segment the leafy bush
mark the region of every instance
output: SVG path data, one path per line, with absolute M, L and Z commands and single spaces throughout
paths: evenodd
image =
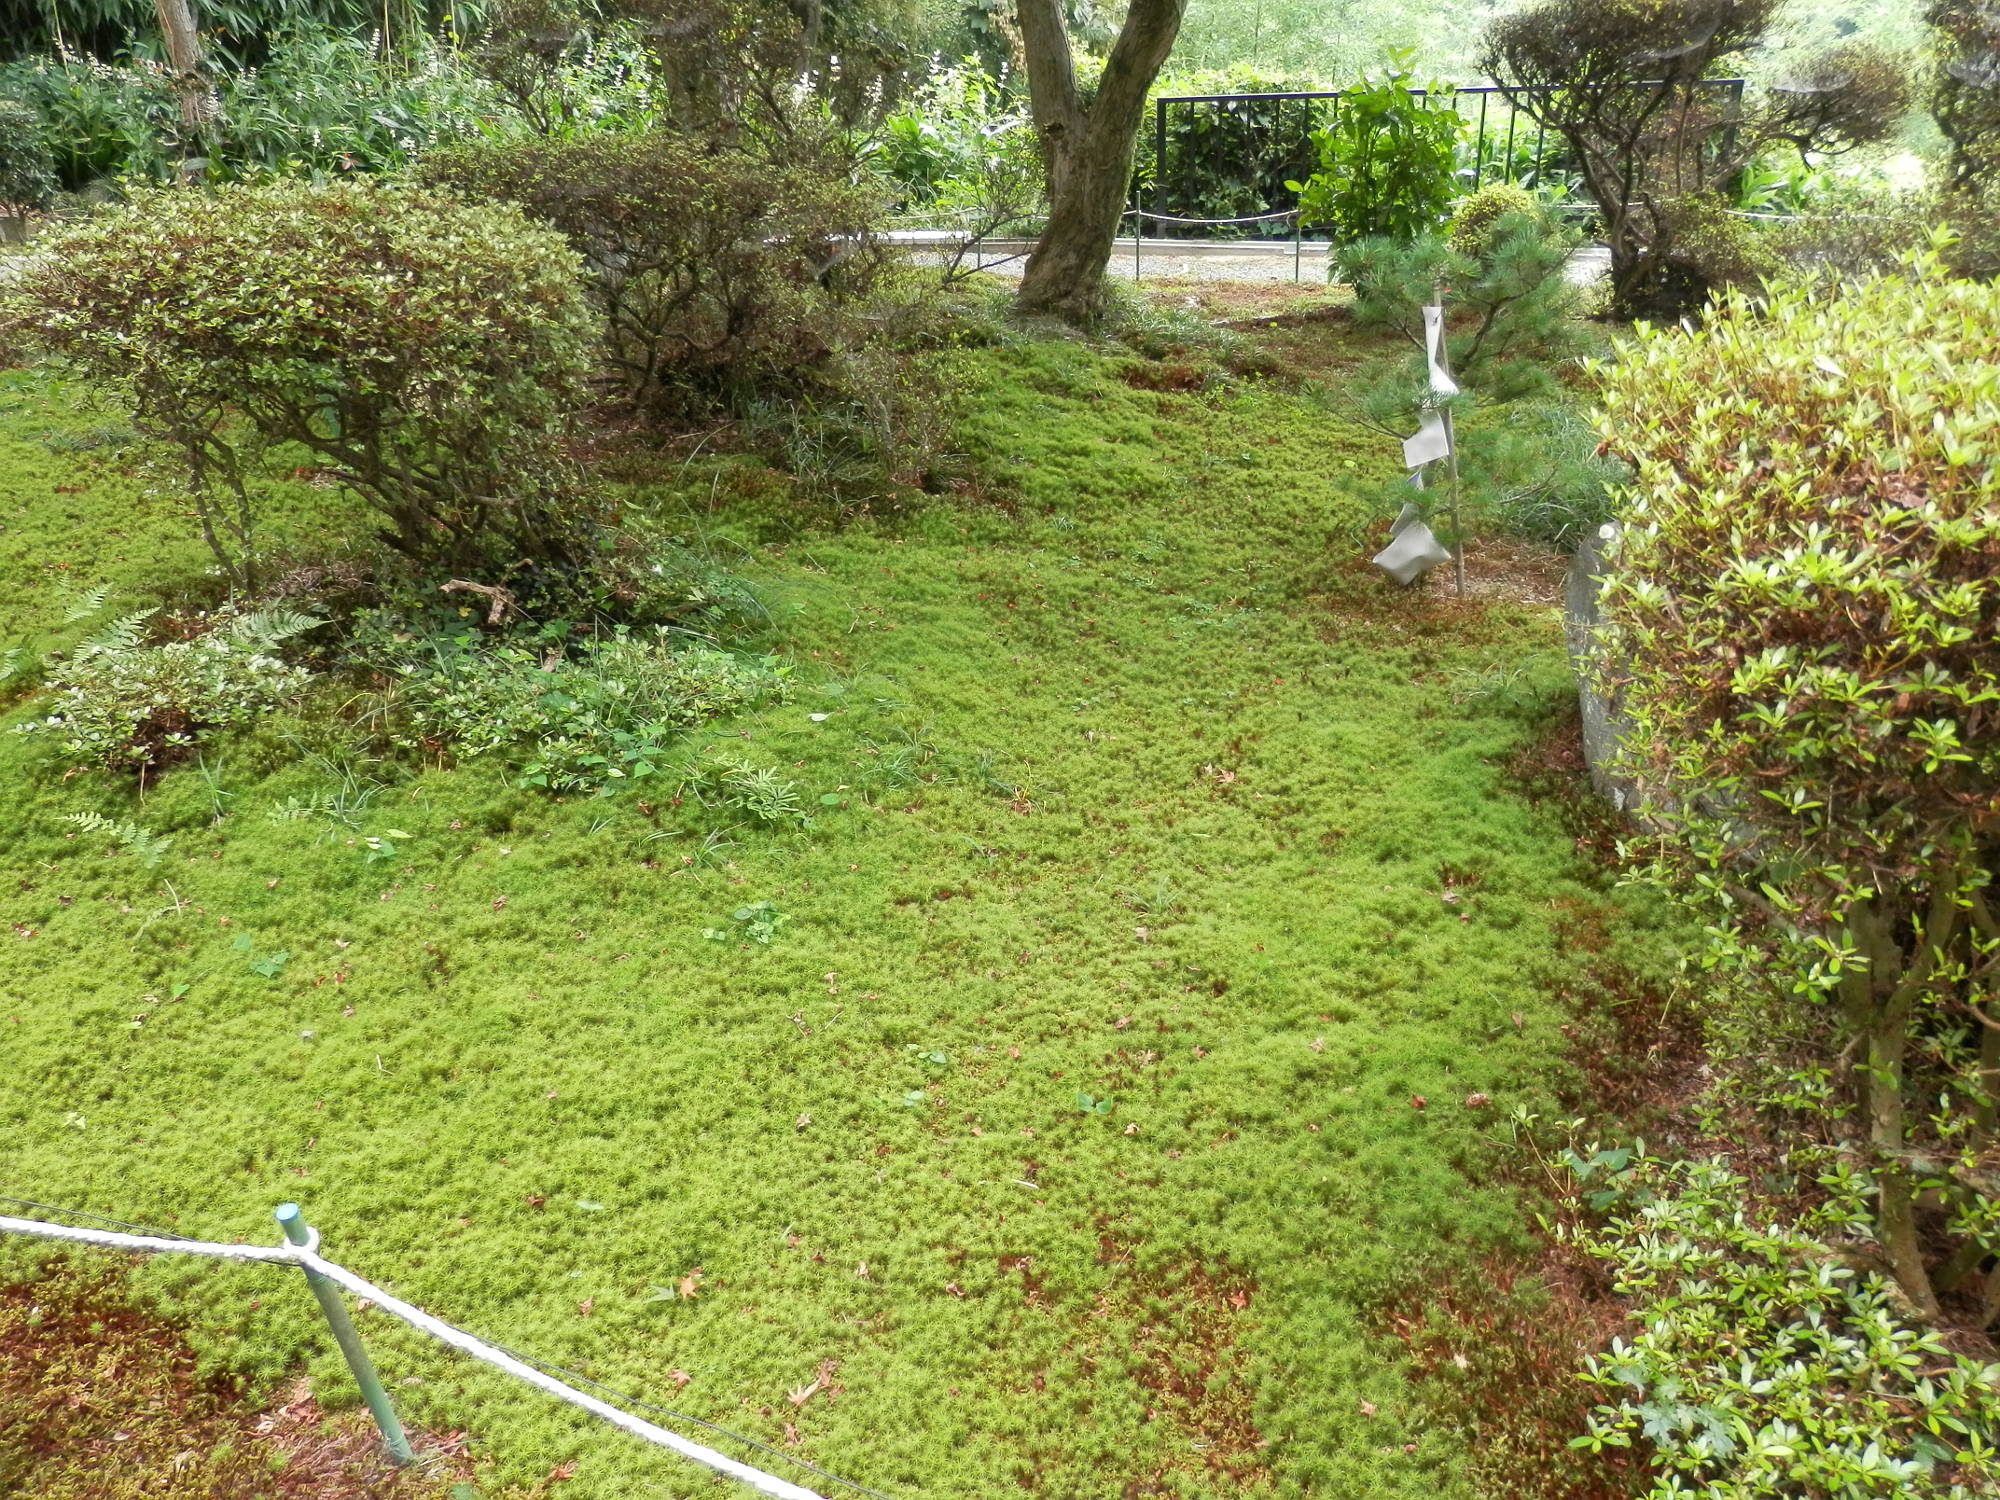
M 1895 276 L 1785 289 L 1756 304 L 1738 294 L 1696 330 L 1643 329 L 1603 377 L 1604 438 L 1637 469 L 1605 584 L 1595 672 L 1630 719 L 1620 759 L 1641 792 L 1653 870 L 1702 904 L 1718 944 L 1711 961 L 1796 998 L 1837 1004 L 1843 1044 L 1832 1062 L 1864 1125 L 1850 1148 L 1877 1185 L 1880 1252 L 1912 1308 L 1934 1316 L 1940 1296 L 1983 1278 L 1994 1310 L 2000 1279 L 1977 1268 L 2000 1243 L 1987 1168 L 2000 1052 L 1990 977 L 2000 930 L 1987 889 L 2000 862 L 2000 572 L 2000 516 L 1992 502 L 1991 468 L 2000 450 L 2000 288 L 1952 280 L 1928 257 Z M 1956 1243 L 1950 1258 L 1933 1268 L 1926 1247 Z
M 476 132 L 482 118 L 494 113 L 491 90 L 455 52 L 420 35 L 392 54 L 384 54 L 372 38 L 299 21 L 270 36 L 267 54 L 258 68 L 222 71 L 215 80 L 216 110 L 198 136 L 190 136 L 181 118 L 176 86 L 167 70 L 142 58 L 116 66 L 68 55 L 30 58 L 0 69 L 0 95 L 14 95 L 34 112 L 62 185 L 74 191 L 101 180 L 124 178 L 167 184 L 191 175 L 215 183 L 284 174 L 340 175 L 398 170 L 434 142 Z
M 38 132 L 62 187 L 73 191 L 103 179 L 130 176 L 156 181 L 172 179 L 179 125 L 178 95 L 167 72 L 157 64 L 137 62 L 122 68 L 87 59 L 37 56 L 0 67 L 0 94 L 25 104 L 38 120 Z
M 175 462 L 215 556 L 236 584 L 254 587 L 257 561 L 255 469 L 276 445 L 294 445 L 377 511 L 388 543 L 413 558 L 474 566 L 495 556 L 549 560 L 564 556 L 579 485 L 559 446 L 589 371 L 592 321 L 571 253 L 507 205 L 473 206 L 432 194 L 359 185 L 283 183 L 196 194 L 159 190 L 139 194 L 128 207 L 65 230 L 25 268 L 0 309 L 28 342 L 65 359 L 91 384 L 129 407 L 134 424 Z
M 629 26 L 600 27 L 587 24 L 580 7 L 566 0 L 501 0 L 488 12 L 487 25 L 468 57 L 527 129 L 539 135 L 568 135 L 590 130 L 644 128 L 658 120 L 665 86 L 640 36 Z
M 475 632 L 422 636 L 394 630 L 377 631 L 368 655 L 396 683 L 390 703 L 396 745 L 431 754 L 447 749 L 464 759 L 504 753 L 522 762 L 521 783 L 559 791 L 600 790 L 615 782 L 648 778 L 664 770 L 672 748 L 686 730 L 718 717 L 786 695 L 789 669 L 776 658 L 738 655 L 660 628 L 641 632 L 615 630 L 570 647 L 559 625 L 536 634 L 488 642 Z
M 1710 293 L 1732 288 L 1754 290 L 1774 268 L 1765 240 L 1755 223 L 1731 212 L 1722 196 L 1700 191 L 1663 206 L 1663 219 L 1674 242 L 1677 264 Z
M 1380 236 L 1407 243 L 1443 225 L 1455 187 L 1456 145 L 1466 126 L 1445 86 L 1433 83 L 1421 98 L 1415 93 L 1408 51 L 1394 51 L 1389 68 L 1377 79 L 1364 76 L 1341 96 L 1329 125 L 1312 136 L 1318 152 L 1318 169 L 1302 186 L 1294 182 L 1305 226 L 1328 226 L 1338 241 Z
M 371 37 L 300 24 L 274 37 L 268 58 L 256 69 L 226 75 L 220 85 L 216 118 L 200 143 L 203 177 L 213 182 L 296 174 L 327 176 L 398 171 L 435 144 L 476 133 L 493 108 L 490 92 L 456 52 L 421 36 L 389 55 Z
M 146 774 L 187 758 L 202 739 L 217 730 L 252 723 L 302 691 L 309 674 L 276 655 L 282 642 L 321 623 L 317 618 L 280 611 L 218 616 L 194 637 L 147 645 L 142 631 L 153 610 L 124 617 L 50 667 L 48 688 L 55 700 L 51 710 L 19 726 L 19 732 L 57 739 L 74 762 Z
M 47 207 L 57 189 L 53 158 L 40 134 L 38 122 L 32 110 L 15 101 L 0 97 L 0 219 Z
M 1614 1291 L 1632 1298 L 1640 1332 L 1589 1363 L 1586 1376 L 1606 1396 L 1574 1447 L 1646 1449 L 1657 1472 L 1648 1500 L 1674 1500 L 1696 1493 L 1753 1500 L 1804 1497 L 1971 1496 L 2000 1476 L 1994 1416 L 2000 1383 L 1995 1367 L 1951 1351 L 1937 1333 L 1911 1327 L 1896 1316 L 1881 1280 L 1841 1262 L 1861 1207 L 1848 1184 L 1828 1179 L 1835 1192 L 1795 1219 L 1759 1196 L 1751 1182 L 1721 1160 L 1673 1163 L 1620 1149 L 1563 1155 L 1604 1223 L 1572 1231 L 1578 1247 L 1610 1268 Z
M 424 162 L 424 177 L 476 199 L 502 199 L 561 232 L 582 256 L 606 327 L 605 356 L 632 399 L 656 410 L 746 404 L 754 394 L 802 388 L 849 336 L 841 323 L 845 309 L 877 283 L 886 259 L 874 231 L 881 206 L 828 154 L 775 167 L 757 154 L 662 130 L 482 144 L 438 152 Z
M 938 217 L 978 206 L 994 195 L 992 178 L 1023 179 L 1029 189 L 1024 214 L 1039 206 L 1042 173 L 1040 149 L 1026 102 L 1005 74 L 995 78 L 970 59 L 937 70 L 878 126 L 872 142 L 871 162 L 891 183 L 904 211 Z

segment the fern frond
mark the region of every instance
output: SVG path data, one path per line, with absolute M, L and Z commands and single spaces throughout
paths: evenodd
M 94 812 L 64 814 L 64 819 L 85 832 L 107 834 L 126 852 L 138 858 L 143 865 L 150 867 L 158 864 L 172 842 L 172 836 L 157 836 L 150 830 L 129 822 L 116 821 Z
M 100 585 L 77 595 L 65 613 L 64 623 L 73 623 L 86 619 L 100 612 L 108 597 L 109 589 L 108 585 Z
M 324 622 L 321 617 L 279 606 L 252 612 L 235 621 L 228 629 L 228 635 L 239 643 L 267 653 L 285 640 L 313 629 Z
M 75 655 L 79 660 L 100 655 L 118 654 L 136 649 L 141 644 L 143 624 L 159 611 L 154 607 L 116 618 L 103 630 L 76 648 Z
M 21 647 L 10 647 L 0 653 L 0 685 L 10 681 L 19 669 L 26 650 Z

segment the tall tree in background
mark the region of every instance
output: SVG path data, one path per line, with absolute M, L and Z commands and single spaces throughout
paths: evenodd
M 208 91 L 201 77 L 203 55 L 199 32 L 188 0 L 155 0 L 156 11 L 160 22 L 165 49 L 176 79 L 183 125 L 191 136 L 199 131 L 210 115 Z
M 1052 312 L 1074 320 L 1092 316 L 1103 303 L 1105 271 L 1125 204 L 1139 127 L 1143 121 L 1148 91 L 1171 52 L 1188 0 L 1132 0 L 1094 97 L 1086 106 L 1079 90 L 1061 0 L 1018 0 L 1018 17 L 1034 120 L 1046 163 L 1050 209 L 1048 224 L 1029 260 L 1017 301 L 1022 310 Z
M 1856 42 L 1801 61 L 1793 77 L 1746 100 L 1704 85 L 1739 70 L 1783 19 L 1785 0 L 1540 0 L 1488 27 L 1482 65 L 1513 107 L 1565 141 L 1601 217 L 1610 251 L 1614 307 L 1623 316 L 1673 318 L 1701 304 L 1708 290 L 1707 275 L 1689 249 L 1704 215 L 1712 217 L 1720 190 L 1752 160 L 1780 146 L 1824 156 L 1881 140 L 1893 130 L 1907 105 L 1902 61 Z
M 1951 146 L 1952 185 L 1963 188 L 2000 177 L 2000 6 L 1981 0 L 1933 0 L 1925 15 L 1934 37 L 1935 70 L 1929 94 L 1932 113 Z

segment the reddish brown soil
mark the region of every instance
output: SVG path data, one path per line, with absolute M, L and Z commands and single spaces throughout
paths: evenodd
M 418 1439 L 420 1463 L 400 1472 L 383 1463 L 375 1430 L 360 1412 L 328 1417 L 299 1382 L 268 1404 L 249 1400 L 229 1381 L 199 1375 L 194 1352 L 178 1329 L 123 1302 L 116 1274 L 93 1277 L 62 1273 L 0 1289 L 0 1493 L 44 1500 L 126 1500 L 130 1497 L 169 1497 L 173 1500 L 441 1500 L 472 1472 L 463 1434 Z

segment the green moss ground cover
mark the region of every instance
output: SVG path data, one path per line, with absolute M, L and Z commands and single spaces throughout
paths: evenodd
M 36 740 L 0 736 L 0 1190 L 219 1238 L 271 1239 L 274 1204 L 300 1199 L 335 1256 L 452 1321 L 901 1496 L 1432 1496 L 1461 1490 L 1453 1440 L 1427 1427 L 1368 1308 L 1391 1290 L 1519 1239 L 1519 1210 L 1481 1171 L 1496 1115 L 1557 1081 L 1564 991 L 1594 962 L 1561 937 L 1588 911 L 1635 964 L 1660 940 L 1643 912 L 1620 914 L 1557 820 L 1510 792 L 1504 770 L 1567 687 L 1551 608 L 1392 596 L 1355 563 L 1362 513 L 1343 485 L 1392 462 L 1382 443 L 1272 389 L 1148 392 L 1082 344 L 1027 340 L 974 356 L 979 386 L 964 444 L 1000 504 L 942 500 L 895 519 L 813 529 L 766 520 L 773 485 L 740 468 L 672 470 L 633 498 L 737 541 L 779 599 L 799 692 L 699 740 L 794 777 L 817 816 L 803 834 L 734 829 L 665 798 L 557 799 L 513 787 L 502 765 L 353 769 L 386 784 L 334 833 L 267 812 L 328 785 L 325 732 L 278 722 L 150 788 L 61 771 Z M 202 570 L 185 522 L 123 471 L 120 445 L 75 446 L 100 420 L 33 372 L 0 388 L 0 582 L 8 643 L 47 644 L 76 588 L 103 583 L 129 609 Z M 573 1461 L 564 1499 L 711 1492 L 711 1480 L 366 1316 L 363 1328 L 415 1421 L 474 1433 L 485 1493 L 527 1493 Z M 300 1287 L 270 1274 L 162 1257 L 132 1275 L 217 1364 L 272 1382 L 303 1360 L 331 1400 L 347 1385 Z M 61 822 L 89 809 L 174 838 L 153 868 Z M 301 549 L 339 550 L 339 515 L 307 484 L 292 522 Z M 760 944 L 732 914 L 763 901 L 786 919 Z

